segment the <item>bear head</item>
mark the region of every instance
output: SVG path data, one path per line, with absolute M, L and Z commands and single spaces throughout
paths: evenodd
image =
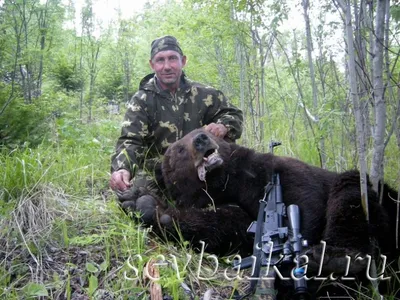
M 181 188 L 194 188 L 206 180 L 206 174 L 221 168 L 229 158 L 231 152 L 231 148 L 230 144 L 222 139 L 217 137 L 203 129 L 197 129 L 184 136 L 183 138 L 169 146 L 164 156 L 162 167 L 163 178 L 167 185 L 183 184 L 185 187 L 178 187 L 181 191 Z

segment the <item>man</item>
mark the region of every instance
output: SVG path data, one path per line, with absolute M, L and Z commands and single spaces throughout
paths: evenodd
M 112 157 L 110 186 L 118 195 L 123 207 L 131 207 L 132 203 L 124 203 L 124 200 L 129 200 L 129 192 L 141 187 L 155 189 L 154 183 L 149 175 L 160 157 L 166 150 L 169 145 L 194 129 L 204 126 L 209 132 L 233 142 L 241 136 L 243 116 L 241 111 L 229 103 L 226 97 L 219 91 L 188 79 L 182 70 L 186 64 L 186 58 L 174 36 L 164 36 L 153 41 L 151 45 L 151 57 L 149 63 L 155 74 L 151 74 L 142 79 L 139 90 L 128 103 L 128 107 L 122 127 L 122 131 L 116 146 L 116 152 Z

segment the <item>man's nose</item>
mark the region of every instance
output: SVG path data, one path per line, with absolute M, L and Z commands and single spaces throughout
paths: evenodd
M 165 69 L 169 69 L 171 66 L 169 59 L 166 59 L 164 63 L 164 67 Z

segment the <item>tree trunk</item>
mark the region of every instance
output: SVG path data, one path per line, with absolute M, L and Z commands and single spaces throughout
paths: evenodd
M 351 9 L 349 0 L 345 4 L 343 0 L 336 0 L 344 11 L 345 15 L 345 29 L 347 42 L 348 56 L 348 66 L 350 90 L 350 96 L 353 103 L 356 122 L 356 128 L 359 159 L 360 177 L 361 199 L 362 205 L 367 222 L 369 222 L 368 198 L 367 187 L 367 171 L 366 154 L 364 135 L 363 131 L 364 125 L 362 107 L 360 103 L 357 86 L 357 76 L 355 54 L 353 35 L 352 20 Z
M 391 67 L 391 63 L 389 54 L 390 24 L 389 26 L 390 16 L 390 1 L 386 0 L 385 37 L 384 57 L 385 63 L 385 75 L 387 79 L 385 86 L 385 92 L 387 89 L 387 99 L 386 103 L 393 103 L 392 106 L 393 112 L 391 120 L 389 120 L 390 128 L 387 135 L 386 134 L 385 148 L 396 129 L 398 125 L 400 113 L 400 98 L 395 96 L 394 85 L 390 82 L 399 83 L 398 79 L 394 78 L 392 72 Z M 397 54 L 396 58 L 393 63 L 393 69 L 397 64 L 397 60 L 399 59 L 400 49 Z M 397 89 L 400 91 L 400 88 Z
M 124 72 L 124 85 L 125 83 L 124 92 L 124 97 L 125 103 L 129 101 L 129 92 L 131 84 L 131 63 L 129 57 L 129 52 L 125 45 L 123 62 Z
M 312 90 L 313 103 L 314 113 L 315 120 L 317 120 L 318 126 L 320 133 L 319 143 L 320 163 L 322 168 L 326 168 L 325 140 L 320 127 L 318 115 L 317 117 L 316 113 L 318 110 L 318 91 L 315 78 L 315 73 L 313 59 L 312 54 L 313 48 L 311 30 L 310 20 L 308 10 L 309 12 L 309 0 L 302 0 L 302 4 L 304 11 L 304 16 L 306 32 L 307 50 L 308 63 L 309 67 L 310 75 Z
M 88 122 L 90 123 L 92 120 L 92 112 L 93 102 L 95 94 L 95 83 L 98 71 L 98 69 L 97 65 L 100 46 L 98 43 L 94 42 L 95 43 L 90 43 L 91 59 L 89 63 L 90 80 L 89 91 L 89 109 Z
M 309 66 L 310 76 L 312 87 L 313 105 L 314 109 L 318 109 L 318 104 L 317 93 L 318 93 L 316 84 L 315 79 L 315 74 L 313 61 L 312 54 L 313 48 L 311 30 L 309 15 L 308 13 L 309 9 L 309 0 L 302 0 L 302 4 L 304 11 L 304 16 L 306 32 L 307 52 L 308 62 Z
M 370 175 L 371 181 L 374 189 L 377 193 L 378 189 L 379 183 L 383 181 L 383 167 L 385 144 L 384 145 L 386 122 L 386 105 L 384 95 L 383 72 L 383 52 L 384 38 L 385 16 L 385 12 L 386 0 L 377 0 L 377 6 L 375 26 L 375 38 L 373 51 L 374 55 L 373 64 L 374 75 L 373 80 L 374 109 L 375 113 L 374 140 L 373 154 Z
M 28 62 L 20 67 L 21 74 L 23 77 L 23 86 L 25 103 L 29 104 L 32 103 L 32 72 L 30 63 L 28 60 Z M 28 26 L 31 16 L 32 15 L 27 16 L 27 5 L 26 0 L 22 0 L 22 6 L 21 19 L 23 28 L 24 36 L 24 43 L 25 41 L 24 47 L 25 51 L 28 51 L 29 47 L 28 40 L 29 30 Z
M 82 22 L 82 28 L 80 40 L 80 57 L 79 70 L 80 74 L 83 74 L 83 34 L 84 26 Z M 80 88 L 80 92 L 79 105 L 80 111 L 79 113 L 81 122 L 83 122 L 83 103 L 84 85 L 83 81 Z
M 37 79 L 36 86 L 36 90 L 34 94 L 36 98 L 37 97 L 41 95 L 42 80 L 43 70 L 44 51 L 46 42 L 47 28 L 47 11 L 48 1 L 46 1 L 45 8 L 40 11 L 40 13 L 38 17 L 38 25 L 40 33 L 40 51 L 39 66 Z
M 364 112 L 364 133 L 366 145 L 370 145 L 371 133 L 370 110 L 369 103 L 372 103 L 372 89 L 371 80 L 372 76 L 369 72 L 373 71 L 368 66 L 368 56 L 367 52 L 371 52 L 371 48 L 367 49 L 367 45 L 371 46 L 365 42 L 373 35 L 372 31 L 373 23 L 369 16 L 368 9 L 365 0 L 360 0 L 360 6 L 359 8 L 356 1 L 354 4 L 355 24 L 355 49 L 357 49 L 356 54 L 356 65 L 358 65 L 360 69 L 359 76 L 360 81 L 358 85 L 360 98 L 361 102 L 365 103 Z
M 246 68 L 246 63 L 243 52 L 242 47 L 241 41 L 237 38 L 236 39 L 236 54 L 238 62 L 240 67 L 239 76 L 239 89 L 240 107 L 244 114 L 246 114 L 246 109 L 247 107 L 245 103 L 245 89 L 246 89 L 245 85 L 247 66 Z M 246 129 L 245 131 L 244 129 L 242 138 L 244 146 L 245 145 L 247 145 L 247 138 Z

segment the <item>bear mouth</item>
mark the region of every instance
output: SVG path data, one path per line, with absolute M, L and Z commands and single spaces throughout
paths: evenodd
M 207 172 L 210 172 L 223 163 L 223 161 L 217 149 L 210 149 L 205 152 L 205 153 L 200 163 L 197 167 L 197 170 L 198 176 L 201 181 L 205 181 Z

